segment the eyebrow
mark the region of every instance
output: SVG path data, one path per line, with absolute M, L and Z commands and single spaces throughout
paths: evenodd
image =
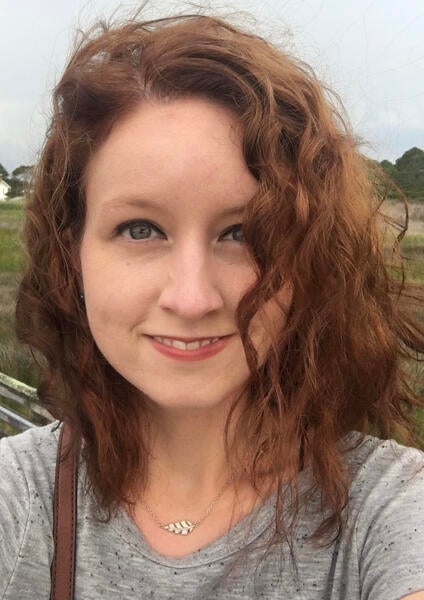
M 149 209 L 158 211 L 164 213 L 170 213 L 169 207 L 165 203 L 157 202 L 153 202 L 147 199 L 137 198 L 126 198 L 122 199 L 118 198 L 113 198 L 115 199 L 105 201 L 102 205 L 102 209 L 111 210 L 118 210 L 124 207 L 132 207 Z M 244 213 L 246 205 L 236 205 L 222 210 L 219 214 L 226 217 L 240 215 Z

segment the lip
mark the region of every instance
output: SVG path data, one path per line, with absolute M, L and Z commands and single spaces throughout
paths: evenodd
M 188 350 L 184 350 L 170 346 L 167 346 L 150 336 L 147 336 L 155 349 L 162 354 L 175 360 L 186 361 L 193 361 L 206 359 L 215 355 L 224 349 L 228 344 L 233 335 L 229 335 L 220 338 L 217 341 L 196 349 Z M 196 341 L 200 339 L 211 339 L 209 338 L 175 338 L 184 341 Z M 167 336 L 158 336 L 162 338 Z
M 190 337 L 176 336 L 164 334 L 155 334 L 155 336 L 150 335 L 147 337 L 158 337 L 170 339 L 174 339 L 185 343 L 189 343 L 195 341 L 201 341 L 209 339 L 228 337 L 228 334 L 227 336 L 223 336 L 213 335 L 202 337 Z

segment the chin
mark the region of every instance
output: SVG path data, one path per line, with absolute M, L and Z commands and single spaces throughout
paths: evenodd
M 196 412 L 200 413 L 204 411 L 228 411 L 230 407 L 231 402 L 235 397 L 237 389 L 227 390 L 220 392 L 216 388 L 213 393 L 208 393 L 207 391 L 194 393 L 195 385 L 191 385 L 185 393 L 180 386 L 178 394 L 175 393 L 175 387 L 169 390 L 169 394 L 165 389 L 139 388 L 146 396 L 152 408 L 168 411 L 177 411 Z

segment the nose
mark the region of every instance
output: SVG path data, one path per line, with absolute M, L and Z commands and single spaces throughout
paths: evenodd
M 183 318 L 192 320 L 199 319 L 209 313 L 221 309 L 224 305 L 224 300 L 219 287 L 217 279 L 218 275 L 216 267 L 213 263 L 214 259 L 196 245 L 181 251 L 170 260 L 167 280 L 163 287 L 159 297 L 159 305 L 162 309 L 172 311 Z

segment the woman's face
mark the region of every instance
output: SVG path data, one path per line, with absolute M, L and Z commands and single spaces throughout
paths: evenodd
M 241 237 L 242 208 L 255 194 L 258 184 L 246 166 L 242 153 L 240 127 L 236 117 L 227 109 L 203 99 L 189 98 L 163 103 L 146 101 L 115 125 L 107 139 L 89 161 L 86 176 L 86 221 L 80 252 L 81 273 L 88 319 L 92 334 L 101 352 L 117 372 L 161 406 L 171 408 L 211 407 L 230 400 L 246 380 L 249 373 L 242 344 L 235 323 L 235 311 L 240 299 L 256 279 L 255 270 Z M 187 338 L 221 338 L 200 350 L 169 347 L 170 342 L 154 340 L 154 336 L 176 340 Z M 262 332 L 259 323 L 251 329 L 254 339 L 260 344 Z

